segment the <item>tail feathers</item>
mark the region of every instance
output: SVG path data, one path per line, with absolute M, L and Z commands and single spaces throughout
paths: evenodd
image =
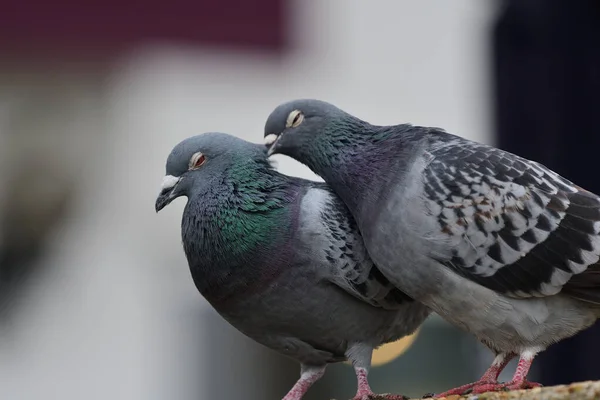
M 593 304 L 600 307 L 600 263 L 597 263 L 590 266 L 583 272 L 572 277 L 565 285 L 562 292 L 578 300 Z

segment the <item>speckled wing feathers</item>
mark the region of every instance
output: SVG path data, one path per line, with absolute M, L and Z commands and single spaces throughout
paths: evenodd
M 310 193 L 306 206 L 313 208 L 318 215 L 319 225 L 323 228 L 320 232 L 319 243 L 322 247 L 330 267 L 328 278 L 331 282 L 357 298 L 374 306 L 389 309 L 397 309 L 414 300 L 394 286 L 380 271 L 373 263 L 366 250 L 362 238 L 358 233 L 358 229 L 347 208 L 324 184 L 315 192 Z
M 458 138 L 436 144 L 429 149 L 432 160 L 424 171 L 425 195 L 430 216 L 437 218 L 441 235 L 445 236 L 452 245 L 451 258 L 438 260 L 464 276 L 493 290 L 517 297 L 544 296 L 558 293 L 574 274 L 582 273 L 589 266 L 598 262 L 600 254 L 600 199 L 595 195 L 580 188 L 542 165 L 492 147 Z

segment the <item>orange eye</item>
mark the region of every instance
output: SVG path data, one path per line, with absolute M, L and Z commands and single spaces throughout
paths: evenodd
M 194 154 L 190 160 L 189 167 L 192 170 L 200 168 L 206 161 L 206 156 L 199 152 Z

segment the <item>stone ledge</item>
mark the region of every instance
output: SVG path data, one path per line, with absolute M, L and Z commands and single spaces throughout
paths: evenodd
M 587 381 L 575 383 L 568 385 L 563 385 L 505 392 L 492 392 L 475 395 L 455 396 L 448 396 L 445 400 L 541 400 L 595 400 L 600 399 L 600 381 Z M 376 396 L 370 400 L 386 400 L 385 397 Z M 410 399 L 413 400 L 424 400 L 422 399 Z

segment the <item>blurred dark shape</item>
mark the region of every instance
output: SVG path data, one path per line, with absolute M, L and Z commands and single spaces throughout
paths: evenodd
M 581 186 L 596 193 L 600 193 L 600 175 L 597 165 L 600 148 L 600 18 L 600 2 L 596 0 L 565 1 L 561 0 L 507 0 L 493 31 L 493 52 L 496 130 L 499 147 L 544 164 Z M 600 378 L 598 363 L 600 359 L 600 324 L 596 325 L 570 339 L 561 342 L 540 355 L 537 364 L 542 384 L 551 385 Z
M 281 50 L 287 42 L 287 24 L 284 19 L 287 3 L 283 0 L 260 0 L 256 1 L 236 0 L 209 1 L 205 0 L 173 0 L 166 2 L 127 2 L 116 0 L 90 1 L 82 2 L 59 0 L 51 3 L 37 2 L 33 3 L 19 0 L 0 0 L 0 49 L 5 56 L 8 51 L 10 54 L 61 57 L 57 55 L 93 57 L 95 59 L 131 49 L 138 45 L 159 40 L 175 42 L 182 44 L 254 48 L 276 51 Z
M 5 183 L 4 201 L 0 210 L 0 323 L 5 324 L 10 320 L 11 314 L 20 297 L 27 288 L 31 278 L 42 269 L 41 263 L 44 247 L 64 219 L 73 199 L 72 185 L 64 177 L 54 171 L 38 159 L 32 159 L 17 168 L 10 170 L 11 174 Z

